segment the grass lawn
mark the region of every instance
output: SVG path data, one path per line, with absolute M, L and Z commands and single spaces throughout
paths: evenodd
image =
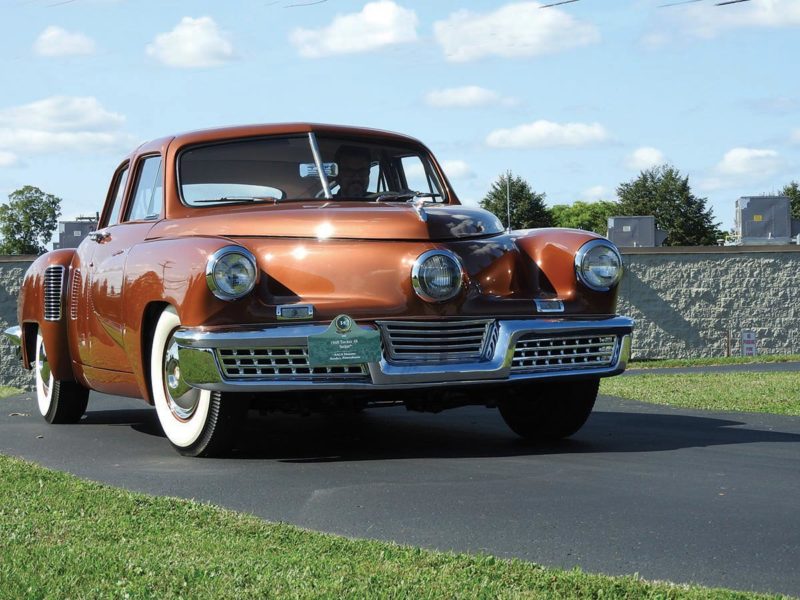
M 430 551 L 375 541 L 356 541 L 279 524 L 189 501 L 146 496 L 87 482 L 65 473 L 51 471 L 13 458 L 0 456 L 0 598 L 260 598 L 264 597 L 383 598 L 713 598 L 758 598 L 756 594 L 644 581 L 635 577 L 611 577 L 545 568 L 521 561 Z
M 0 386 L 0 399 L 8 397 L 13 395 L 18 394 L 24 391 L 13 387 L 5 386 Z
M 600 394 L 678 407 L 724 411 L 761 412 L 788 415 L 800 415 L 800 371 L 790 372 L 750 372 L 671 374 L 646 374 L 602 379 Z
M 800 362 L 800 355 L 796 354 L 788 355 L 761 355 L 753 357 L 744 357 L 740 356 L 728 357 L 711 357 L 684 359 L 660 359 L 634 360 L 629 363 L 629 369 L 669 368 L 709 366 L 719 365 L 742 364 L 777 363 L 790 362 Z

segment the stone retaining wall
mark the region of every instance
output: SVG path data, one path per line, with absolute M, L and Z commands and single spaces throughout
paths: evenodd
M 19 291 L 25 272 L 36 257 L 32 256 L 0 256 L 0 331 L 17 324 L 17 302 Z M 0 384 L 25 389 L 33 389 L 33 381 L 32 372 L 24 370 L 16 355 L 14 347 L 5 336 L 0 335 L 0 380 Z
M 800 313 L 800 246 L 751 246 L 743 247 L 656 248 L 623 249 L 626 272 L 620 291 L 618 311 L 636 319 L 633 352 L 635 358 L 678 358 L 735 355 L 741 355 L 741 329 L 756 331 L 759 354 L 779 354 L 800 353 L 800 333 L 798 329 Z

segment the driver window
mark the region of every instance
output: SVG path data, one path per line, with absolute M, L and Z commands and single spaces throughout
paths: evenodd
M 160 156 L 152 156 L 144 159 L 140 167 L 126 221 L 148 220 L 157 219 L 160 215 L 163 199 L 162 160 Z

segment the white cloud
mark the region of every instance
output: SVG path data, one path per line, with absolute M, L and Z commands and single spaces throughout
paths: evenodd
M 582 199 L 590 202 L 597 201 L 603 199 L 608 199 L 612 194 L 607 188 L 601 185 L 597 185 L 589 188 L 583 191 L 581 195 Z
M 430 106 L 438 108 L 465 108 L 494 106 L 498 105 L 511 106 L 517 103 L 517 99 L 501 96 L 498 92 L 474 85 L 434 90 L 426 94 L 425 101 Z
M 476 177 L 475 173 L 469 165 L 464 160 L 441 160 L 441 166 L 448 178 L 453 179 L 470 179 Z
M 722 31 L 743 28 L 771 28 L 794 27 L 800 26 L 800 3 L 796 0 L 754 0 L 721 10 L 712 3 L 700 3 L 686 7 L 680 11 L 676 11 L 676 18 L 680 18 L 685 32 L 693 36 L 707 38 L 713 37 Z
M 625 166 L 629 169 L 636 171 L 646 170 L 662 164 L 666 162 L 664 154 L 658 149 L 651 147 L 640 147 L 625 158 Z
M 176 27 L 170 32 L 157 35 L 153 42 L 147 46 L 146 51 L 148 55 L 171 67 L 182 68 L 199 68 L 220 66 L 232 60 L 235 56 L 233 46 L 211 17 L 184 17 Z
M 80 32 L 70 32 L 58 26 L 49 26 L 39 35 L 34 44 L 34 51 L 41 56 L 54 57 L 84 55 L 90 55 L 94 53 L 95 49 L 95 45 L 93 40 Z
M 776 172 L 780 166 L 781 162 L 777 151 L 766 149 L 734 148 L 727 152 L 716 168 L 717 172 L 723 175 L 742 176 L 767 176 Z
M 14 153 L 6 151 L 0 151 L 0 168 L 4 167 L 8 167 L 15 166 L 18 162 L 18 157 Z
M 800 144 L 800 128 L 798 128 L 793 131 L 791 135 L 791 141 L 794 143 Z
M 311 29 L 297 28 L 290 33 L 290 41 L 298 50 L 301 56 L 309 58 L 318 58 L 330 55 L 366 52 L 391 45 L 412 42 L 417 39 L 418 18 L 414 11 L 402 7 L 390 0 L 381 0 L 367 3 L 360 12 L 336 16 L 331 24 L 321 29 Z
M 73 97 L 57 96 L 20 106 L 0 109 L 0 149 L 13 153 L 54 153 L 64 151 L 95 152 L 128 150 L 135 142 L 134 138 L 121 130 L 125 120 L 124 116 L 108 111 L 95 97 Z
M 704 191 L 712 191 L 736 187 L 748 186 L 765 179 L 779 171 L 785 164 L 777 151 L 769 149 L 755 149 L 738 147 L 729 150 L 715 167 L 712 175 L 700 181 L 699 188 Z
M 500 148 L 537 148 L 560 147 L 577 147 L 605 141 L 609 137 L 604 127 L 598 123 L 587 124 L 581 123 L 569 123 L 561 124 L 544 120 L 539 120 L 529 124 L 524 124 L 513 128 L 493 130 L 485 139 L 488 146 Z
M 594 25 L 576 19 L 566 12 L 555 8 L 542 9 L 539 2 L 519 2 L 505 5 L 493 12 L 480 14 L 467 10 L 460 10 L 450 15 L 447 19 L 434 24 L 435 37 L 449 61 L 464 62 L 488 56 L 515 57 L 529 57 L 555 53 L 572 48 L 594 43 L 600 40 L 600 34 Z

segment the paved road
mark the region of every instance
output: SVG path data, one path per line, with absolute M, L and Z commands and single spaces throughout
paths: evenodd
M 616 574 L 639 573 L 642 577 L 800 595 L 800 418 L 688 411 L 602 398 L 585 428 L 574 439 L 551 445 L 525 445 L 507 430 L 496 411 L 469 407 L 431 416 L 393 408 L 373 411 L 351 418 L 254 417 L 244 433 L 241 452 L 225 460 L 186 459 L 176 455 L 160 433 L 153 410 L 136 401 L 93 394 L 86 418 L 76 426 L 48 426 L 38 415 L 30 395 L 0 401 L 0 452 L 23 457 L 91 479 L 144 492 L 195 498 L 273 519 L 349 536 L 387 539 L 426 547 L 512 556 L 549 565 Z

